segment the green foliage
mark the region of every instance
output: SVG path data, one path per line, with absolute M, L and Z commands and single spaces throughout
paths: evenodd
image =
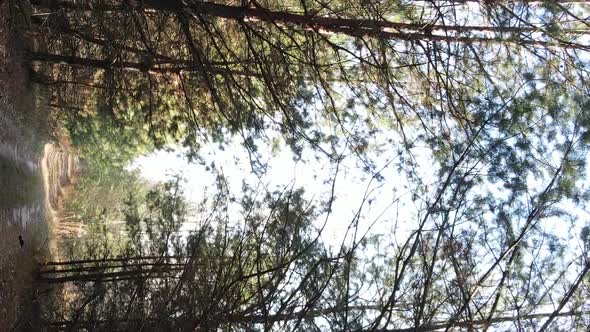
M 115 120 L 108 116 L 103 114 L 93 115 L 71 115 L 68 120 L 67 126 L 74 145 L 79 149 L 81 154 L 87 162 L 90 168 L 98 169 L 103 168 L 116 167 L 120 168 L 124 167 L 137 157 L 153 150 L 153 144 L 148 135 L 148 130 L 146 129 L 140 114 L 136 111 L 130 109 L 125 113 L 125 118 L 120 121 Z
M 131 192 L 126 200 L 122 201 L 125 205 L 124 214 L 125 224 L 129 239 L 125 254 L 131 256 L 165 255 L 179 250 L 179 229 L 188 217 L 188 207 L 181 189 L 181 178 L 177 177 L 170 181 L 153 187 L 143 195 Z
M 190 158 L 200 160 L 200 147 L 210 143 L 222 149 L 237 142 L 248 151 L 253 173 L 263 180 L 267 168 L 265 152 L 276 153 L 284 143 L 297 161 L 318 160 L 341 172 L 357 172 L 370 193 L 374 182 L 392 192 L 391 204 L 399 204 L 396 214 L 386 209 L 377 221 L 369 220 L 371 199 L 363 198 L 358 212 L 349 220 L 338 220 L 348 236 L 338 248 L 324 248 L 315 231 L 321 217 L 329 218 L 337 192 L 309 203 L 302 190 L 267 191 L 262 195 L 246 183 L 239 194 L 230 192 L 227 179 L 217 174 L 217 191 L 191 215 L 177 180 L 138 194 L 139 189 L 127 191 L 108 180 L 96 185 L 117 189 L 117 202 L 108 203 L 124 211 L 127 241 L 121 249 L 123 257 L 153 256 L 150 266 L 159 266 L 147 276 L 131 262 L 112 268 L 130 277 L 108 286 L 83 283 L 85 294 L 102 294 L 100 300 L 80 309 L 85 317 L 105 317 L 123 329 L 138 329 L 114 308 L 123 308 L 134 319 L 149 317 L 152 329 L 192 330 L 273 330 L 278 328 L 318 330 L 473 329 L 487 325 L 499 330 L 536 329 L 541 317 L 575 326 L 584 305 L 585 288 L 575 283 L 578 273 L 587 273 L 586 230 L 579 223 L 590 197 L 585 172 L 590 126 L 588 107 L 588 56 L 579 6 L 556 3 L 448 3 L 444 9 L 438 2 L 292 1 L 285 3 L 262 1 L 241 5 L 197 1 L 171 2 L 147 0 L 137 6 L 68 2 L 63 14 L 75 32 L 63 31 L 64 44 L 77 48 L 53 49 L 67 65 L 57 73 L 69 79 L 91 78 L 89 98 L 78 113 L 69 113 L 68 127 L 94 174 L 117 178 L 124 165 L 143 152 L 182 146 Z M 364 238 L 359 225 L 385 224 L 382 236 Z M 569 304 L 548 315 L 542 310 L 561 301 Z M 193 231 L 182 231 L 191 217 L 199 220 Z M 336 173 L 323 182 L 335 191 Z M 100 215 L 101 207 L 91 207 L 87 215 Z M 582 245 L 570 239 L 579 232 Z
M 70 197 L 66 200 L 64 210 L 74 213 L 81 222 L 90 224 L 95 222 L 98 218 L 104 222 L 122 220 L 125 209 L 125 199 L 131 195 L 142 196 L 148 189 L 148 184 L 143 180 L 139 178 L 139 174 L 114 167 L 106 169 L 98 169 L 88 167 L 83 172 L 75 184 L 75 188 Z

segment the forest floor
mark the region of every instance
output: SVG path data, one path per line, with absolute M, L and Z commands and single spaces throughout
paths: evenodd
M 17 27 L 24 23 L 18 18 L 24 15 L 19 7 L 12 6 L 13 2 L 0 0 L 0 330 L 4 331 L 17 330 L 34 331 L 36 302 L 34 298 L 34 272 L 39 263 L 49 258 L 49 250 L 51 207 L 50 201 L 55 201 L 60 192 L 61 186 L 69 182 L 69 173 L 61 170 L 71 159 L 66 153 L 48 143 L 51 137 L 48 122 L 48 111 L 44 105 L 42 93 L 39 88 L 28 81 L 28 68 L 24 59 L 27 40 Z
M 46 139 L 46 124 L 35 104 L 36 98 L 34 88 L 27 82 L 27 72 L 23 60 L 23 40 L 16 31 L 12 8 L 7 0 L 0 3 L 0 326 L 12 327 L 22 321 L 31 321 L 30 317 L 25 317 L 24 313 L 30 312 L 31 297 L 36 255 L 39 255 L 43 240 L 48 234 L 44 213 L 43 185 L 38 166 L 43 144 Z M 24 243 L 22 248 L 18 237 L 21 236 Z

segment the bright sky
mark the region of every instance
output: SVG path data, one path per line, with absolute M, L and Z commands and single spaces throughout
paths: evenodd
M 363 203 L 357 239 L 371 226 L 372 234 L 384 234 L 391 242 L 408 238 L 409 232 L 418 224 L 423 205 L 429 198 L 412 200 L 413 190 L 408 187 L 408 181 L 392 162 L 398 159 L 396 146 L 400 141 L 393 129 L 384 129 L 378 136 L 370 138 L 370 145 L 387 148 L 369 154 L 384 178 L 383 182 L 376 181 L 361 169 L 358 158 L 348 155 L 339 166 L 334 189 L 336 199 L 322 235 L 322 241 L 336 249 L 341 245 L 349 227 Z M 271 191 L 291 186 L 296 189 L 301 187 L 305 189 L 307 199 L 313 202 L 325 202 L 330 195 L 332 182 L 336 173 L 336 165 L 325 156 L 304 152 L 302 160 L 294 161 L 290 148 L 283 146 L 276 152 L 269 145 L 260 144 L 260 154 L 269 158 L 266 162 L 269 166 L 268 172 L 259 178 L 251 172 L 249 156 L 244 147 L 238 141 L 228 144 L 224 151 L 214 144 L 205 145 L 200 152 L 207 164 L 214 163 L 227 179 L 231 194 L 240 194 L 243 180 L 253 187 L 261 185 Z M 139 158 L 134 164 L 149 181 L 164 181 L 173 174 L 182 174 L 186 179 L 184 186 L 187 197 L 196 203 L 215 191 L 215 174 L 202 165 L 188 162 L 180 150 L 176 152 L 158 151 L 150 155 Z M 557 236 L 565 242 L 572 244 L 566 249 L 573 255 L 580 252 L 579 234 L 581 227 L 588 223 L 590 216 L 584 208 L 569 202 L 561 205 L 578 218 L 578 223 L 556 217 L 545 218 L 538 226 Z M 431 192 L 425 194 L 427 198 L 437 189 L 434 164 L 430 158 L 430 149 L 415 147 L 413 151 L 419 165 L 418 176 L 424 181 Z M 528 176 L 527 181 L 530 187 L 543 188 L 546 184 L 545 180 Z M 499 183 L 497 191 L 494 187 L 481 187 L 495 197 L 507 194 Z M 326 216 L 320 216 L 314 226 L 321 228 Z M 492 253 L 482 253 L 482 257 L 493 257 Z M 515 223 L 517 233 L 521 224 Z M 549 311 L 553 308 L 540 308 L 544 311 Z M 192 226 L 186 226 L 183 230 L 190 230 Z M 352 240 L 349 233 L 348 244 Z M 589 161 L 586 168 L 590 169 Z M 485 268 L 485 263 L 479 268 Z M 551 255 L 546 252 L 542 255 Z
M 332 211 L 323 233 L 323 241 L 339 247 L 346 231 L 366 196 L 366 204 L 363 208 L 360 230 L 365 229 L 376 220 L 381 221 L 373 227 L 380 233 L 386 233 L 391 230 L 392 214 L 400 215 L 398 209 L 403 204 L 411 204 L 410 195 L 403 191 L 404 180 L 392 166 L 387 167 L 381 171 L 386 180 L 381 183 L 372 179 L 355 164 L 353 157 L 349 157 L 342 162 L 339 168 L 334 190 L 336 198 Z M 227 178 L 231 193 L 241 193 L 242 180 L 254 187 L 261 184 L 269 190 L 282 189 L 291 185 L 295 189 L 304 187 L 307 199 L 315 202 L 326 201 L 331 192 L 331 185 L 336 170 L 334 165 L 326 157 L 317 159 L 309 155 L 304 157 L 305 161 L 294 161 L 292 153 L 287 147 L 282 147 L 268 162 L 269 168 L 268 173 L 259 178 L 251 172 L 248 155 L 242 145 L 234 144 L 230 147 L 222 151 L 211 145 L 204 147 L 202 153 L 209 165 L 212 161 Z M 215 174 L 202 165 L 188 162 L 180 152 L 158 151 L 150 155 L 139 158 L 132 167 L 140 169 L 142 176 L 151 181 L 162 181 L 179 172 L 187 179 L 184 187 L 187 197 L 195 203 L 204 198 L 206 192 L 211 193 L 215 186 Z M 380 159 L 379 167 L 384 167 L 393 156 L 389 153 L 385 153 Z M 325 215 L 316 220 L 316 227 L 320 228 L 325 220 Z M 425 160 L 423 165 L 432 165 Z
M 352 156 L 347 157 L 340 166 L 335 186 L 336 200 L 333 206 L 333 211 L 328 221 L 323 235 L 326 242 L 338 245 L 358 210 L 366 194 L 366 202 L 372 202 L 364 206 L 360 228 L 366 228 L 376 220 L 382 221 L 374 226 L 375 232 L 387 234 L 391 230 L 392 222 L 403 220 L 416 222 L 416 213 L 424 207 L 414 206 L 411 197 L 411 191 L 406 186 L 408 181 L 389 162 L 397 158 L 395 146 L 400 139 L 393 130 L 385 130 L 377 137 L 373 137 L 371 143 L 375 146 L 383 147 L 389 138 L 393 147 L 370 155 L 385 179 L 382 183 L 372 180 L 361 168 L 356 158 Z M 286 186 L 303 187 L 310 201 L 325 201 L 330 194 L 331 184 L 335 174 L 335 165 L 324 156 L 304 155 L 302 160 L 295 162 L 289 148 L 282 146 L 279 152 L 272 151 L 270 147 L 260 144 L 261 156 L 271 156 L 266 162 L 270 167 L 267 173 L 262 178 L 258 178 L 251 172 L 248 155 L 240 142 L 232 142 L 225 150 L 221 150 L 214 144 L 205 145 L 201 152 L 207 163 L 214 163 L 227 179 L 231 193 L 240 193 L 243 180 L 255 187 L 260 184 L 271 190 L 280 189 Z M 139 158 L 132 166 L 140 169 L 143 176 L 150 181 L 162 181 L 179 172 L 187 179 L 184 188 L 188 198 L 197 203 L 215 189 L 215 174 L 202 165 L 188 163 L 180 151 L 174 152 L 158 151 L 150 155 Z M 455 20 L 477 25 L 485 23 L 482 18 L 480 4 L 469 2 L 452 14 Z M 433 164 L 430 159 L 428 150 L 417 147 L 413 151 L 418 161 L 420 178 L 428 184 L 435 183 Z M 316 227 L 321 227 L 325 219 L 320 217 Z M 536 23 L 539 18 L 531 17 L 529 21 Z M 589 36 L 583 36 L 581 42 L 588 41 Z M 496 190 L 493 195 L 501 195 Z M 397 235 L 404 239 L 403 234 Z

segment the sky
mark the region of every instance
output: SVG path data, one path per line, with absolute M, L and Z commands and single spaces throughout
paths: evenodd
M 307 199 L 318 202 L 326 200 L 330 196 L 333 180 L 336 197 L 330 216 L 319 216 L 314 224 L 317 230 L 325 226 L 321 240 L 336 250 L 345 240 L 351 242 L 349 227 L 357 214 L 361 210 L 358 226 L 361 235 L 370 228 L 370 234 L 385 235 L 391 243 L 406 240 L 419 221 L 426 199 L 413 199 L 413 192 L 406 177 L 396 167 L 397 158 L 395 144 L 401 144 L 394 129 L 386 129 L 369 139 L 374 146 L 386 147 L 389 139 L 391 149 L 382 149 L 371 156 L 384 180 L 377 181 L 363 171 L 358 159 L 349 154 L 338 167 L 324 156 L 305 152 L 301 160 L 296 161 L 288 148 L 282 144 L 277 152 L 268 146 L 260 146 L 262 156 L 271 156 L 265 161 L 269 166 L 268 172 L 260 177 L 251 171 L 248 154 L 239 141 L 233 141 L 222 151 L 214 143 L 205 144 L 200 153 L 208 164 L 214 163 L 227 179 L 231 193 L 239 193 L 244 181 L 255 187 L 259 185 L 270 190 L 292 187 L 305 189 Z M 186 179 L 184 186 L 187 198 L 196 203 L 215 190 L 215 176 L 204 164 L 188 163 L 181 150 L 172 152 L 158 151 L 135 161 L 132 167 L 139 169 L 143 177 L 151 181 L 164 181 L 173 174 L 182 174 Z M 582 244 L 579 239 L 580 228 L 590 220 L 590 215 L 584 206 L 578 206 L 572 202 L 564 202 L 561 207 L 571 213 L 577 221 L 553 217 L 544 218 L 537 226 L 558 237 L 568 244 L 569 257 L 562 262 L 565 266 L 571 257 L 580 251 Z M 417 146 L 413 150 L 419 168 L 418 175 L 429 190 L 437 190 L 437 181 L 435 164 L 431 158 L 429 149 Z M 535 178 L 529 175 L 526 183 L 532 188 L 540 189 L 546 185 L 546 179 Z M 497 197 L 507 194 L 499 183 L 498 187 L 490 186 L 482 189 Z M 479 267 L 485 271 L 487 259 L 493 259 L 496 253 L 482 252 L 483 264 Z M 546 157 L 558 165 L 560 153 Z M 540 307 L 543 312 L 552 311 L 552 307 Z M 570 280 L 576 276 L 575 272 L 565 276 Z M 553 254 L 543 250 L 540 256 Z M 590 170 L 590 161 L 586 159 L 586 167 Z M 187 224 L 183 230 L 190 230 L 192 226 Z M 581 40 L 586 43 L 590 37 L 586 36 Z M 515 223 L 517 233 L 521 224 Z
M 385 179 L 381 182 L 376 181 L 363 171 L 354 156 L 348 155 L 339 166 L 337 173 L 334 163 L 324 156 L 306 153 L 300 161 L 294 161 L 292 153 L 282 144 L 278 152 L 260 143 L 261 156 L 271 156 L 266 162 L 270 167 L 268 173 L 258 177 L 251 172 L 248 155 L 239 141 L 234 140 L 223 150 L 213 143 L 205 144 L 201 152 L 208 165 L 214 163 L 227 179 L 232 193 L 240 193 L 243 180 L 253 186 L 261 185 L 271 190 L 280 189 L 286 186 L 301 187 L 305 189 L 307 198 L 313 201 L 325 200 L 330 194 L 332 181 L 336 180 L 335 187 L 336 198 L 323 235 L 325 241 L 332 244 L 340 243 L 349 225 L 364 202 L 360 228 L 364 229 L 372 225 L 375 220 L 379 221 L 373 227 L 374 232 L 385 234 L 391 231 L 391 221 L 398 220 L 416 221 L 416 215 L 423 207 L 413 205 L 412 193 L 407 180 L 395 167 L 396 153 L 395 144 L 402 144 L 394 129 L 385 129 L 369 139 L 374 146 L 386 148 L 370 156 Z M 162 181 L 174 174 L 182 174 L 186 179 L 184 186 L 187 198 L 197 203 L 215 188 L 215 175 L 203 165 L 196 163 L 189 163 L 183 155 L 182 149 L 172 152 L 160 151 L 138 158 L 131 167 L 139 169 L 143 177 L 151 181 Z M 435 164 L 429 156 L 429 150 L 417 147 L 412 150 L 417 159 L 419 178 L 429 187 L 437 182 Z M 482 18 L 480 5 L 475 2 L 467 2 L 461 9 L 449 14 L 458 22 L 467 22 L 472 25 L 485 24 Z M 319 217 L 316 225 L 319 229 L 325 220 Z M 583 36 L 580 42 L 589 42 L 590 36 Z M 489 188 L 494 195 L 502 195 L 500 191 Z M 540 18 L 531 17 L 528 21 L 536 23 Z M 391 149 L 387 149 L 387 140 L 393 145 Z M 403 239 L 403 229 L 396 229 Z M 356 109 L 357 113 L 362 114 L 366 110 Z M 532 177 L 528 184 L 532 184 L 536 181 Z
M 378 182 L 361 170 L 351 156 L 344 160 L 338 168 L 334 190 L 336 197 L 331 214 L 326 222 L 325 214 L 315 221 L 316 228 L 320 228 L 326 223 L 322 236 L 323 241 L 334 246 L 339 246 L 351 222 L 359 210 L 365 197 L 365 202 L 359 227 L 361 231 L 365 230 L 375 221 L 382 221 L 374 226 L 374 231 L 385 234 L 391 226 L 388 222 L 390 214 L 399 214 L 400 204 L 409 204 L 410 193 L 400 190 L 403 180 L 391 164 L 381 171 L 386 181 Z M 261 185 L 269 190 L 282 189 L 291 186 L 295 189 L 304 188 L 307 199 L 316 202 L 327 200 L 330 195 L 336 171 L 335 165 L 326 158 L 317 158 L 309 156 L 303 160 L 295 161 L 288 147 L 283 147 L 268 161 L 269 169 L 266 175 L 259 177 L 252 173 L 248 156 L 243 147 L 234 143 L 232 147 L 221 151 L 214 146 L 205 146 L 201 151 L 208 163 L 213 162 L 227 179 L 232 193 L 240 193 L 243 180 L 254 187 Z M 143 177 L 150 181 L 156 182 L 168 179 L 174 174 L 182 174 L 186 181 L 183 186 L 187 198 L 196 204 L 215 188 L 215 175 L 206 169 L 205 165 L 190 162 L 183 156 L 181 151 L 171 152 L 157 151 L 149 155 L 138 158 L 131 167 L 140 170 Z M 387 165 L 387 158 L 382 158 L 380 165 Z

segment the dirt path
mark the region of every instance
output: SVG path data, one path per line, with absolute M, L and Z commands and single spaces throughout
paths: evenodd
M 56 225 L 53 221 L 57 220 L 56 216 L 62 200 L 64 196 L 64 190 L 71 185 L 79 170 L 79 158 L 67 148 L 57 146 L 53 144 L 45 144 L 44 153 L 41 163 L 41 172 L 44 186 L 44 204 L 46 212 L 46 218 L 49 229 L 49 235 L 47 245 L 51 254 L 51 259 L 55 260 L 59 258 L 59 252 L 57 248 L 55 239 L 57 238 Z
M 33 164 L 28 174 L 16 174 L 9 172 L 8 176 L 22 177 L 1 188 L 3 192 L 18 192 L 22 190 L 17 183 L 30 186 L 30 190 L 36 190 L 32 199 L 19 205 L 10 206 L 0 205 L 0 326 L 11 326 L 16 323 L 25 324 L 30 320 L 27 316 L 27 304 L 30 300 L 34 271 L 37 263 L 57 254 L 56 248 L 52 246 L 52 224 L 54 209 L 58 204 L 65 186 L 69 185 L 77 170 L 78 161 L 76 157 L 64 149 L 51 144 L 46 144 L 43 156 L 36 161 L 30 160 L 23 167 Z M 0 155 L 1 159 L 7 160 L 5 156 Z M 1 177 L 6 177 L 7 173 L 2 173 Z M 24 241 L 22 247 L 19 237 Z M 39 177 L 43 181 L 36 181 Z
M 33 180 L 41 177 L 40 173 L 22 171 L 26 174 L 15 174 L 21 166 L 17 164 L 9 165 L 12 161 L 4 156 L 0 156 L 4 161 L 3 170 L 9 167 L 15 168 L 16 172 L 3 172 L 0 177 L 4 178 L 4 184 L 1 189 L 3 197 L 12 194 L 26 197 L 28 201 L 16 200 L 9 205 L 4 204 L 0 205 L 0 326 L 12 326 L 18 321 L 24 319 L 23 313 L 27 311 L 27 304 L 32 286 L 35 263 L 45 253 L 43 239 L 48 239 L 49 229 L 46 220 L 45 196 L 43 192 L 43 184 L 39 181 Z M 34 198 L 27 197 L 30 193 L 21 193 L 23 188 L 19 184 L 37 192 Z M 6 180 L 8 176 L 11 180 Z
M 0 1 L 0 331 L 12 331 L 17 323 L 16 330 L 29 331 L 35 330 L 32 326 L 31 304 L 34 272 L 37 262 L 42 261 L 50 254 L 51 225 L 51 217 L 63 190 L 77 170 L 77 158 L 69 153 L 67 148 L 47 143 L 49 139 L 47 120 L 47 110 L 43 108 L 45 104 L 38 88 L 28 83 L 27 68 L 23 61 L 23 50 L 22 39 L 15 30 L 9 6 L 11 1 Z
M 51 245 L 53 235 L 51 222 L 65 186 L 68 186 L 77 172 L 78 160 L 76 156 L 69 153 L 66 149 L 46 143 L 42 157 L 35 161 L 29 159 L 26 165 L 34 164 L 29 175 L 8 174 L 12 176 L 19 176 L 23 178 L 12 182 L 35 183 L 30 186 L 37 191 L 34 198 L 24 204 L 13 206 L 0 206 L 0 326 L 13 326 L 17 323 L 21 330 L 29 330 L 28 325 L 32 321 L 29 317 L 32 285 L 36 264 L 57 254 L 56 248 Z M 9 188 L 5 186 L 0 190 L 5 191 L 21 191 L 18 187 Z M 36 176 L 43 179 L 39 182 L 35 181 Z M 7 160 L 6 156 L 0 155 L 0 159 Z M 0 178 L 5 177 L 7 173 L 1 173 Z M 24 242 L 21 246 L 19 235 Z

